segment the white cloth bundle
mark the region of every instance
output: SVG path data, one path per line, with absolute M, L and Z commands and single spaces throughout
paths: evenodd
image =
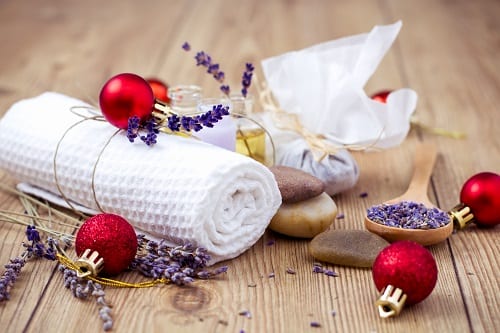
M 390 25 L 376 26 L 368 33 L 343 38 L 316 45 L 302 50 L 289 52 L 281 55 L 263 60 L 262 65 L 267 83 L 283 110 L 298 115 L 303 126 L 313 133 L 325 135 L 330 142 L 342 145 L 371 146 L 378 148 L 388 148 L 400 144 L 410 129 L 410 118 L 416 107 L 417 101 L 417 93 L 410 89 L 399 89 L 390 94 L 385 104 L 373 100 L 364 92 L 364 87 L 400 31 L 402 25 L 400 21 Z
M 290 52 L 263 60 L 262 66 L 269 88 L 278 102 L 280 108 L 298 119 L 305 132 L 322 137 L 335 149 L 324 151 L 311 149 L 305 139 L 306 135 L 295 128 L 290 128 L 272 113 L 276 107 L 271 104 L 267 106 L 271 114 L 264 117 L 266 127 L 271 134 L 276 145 L 277 164 L 298 168 L 315 176 L 325 182 L 327 193 L 331 195 L 347 190 L 356 184 L 359 174 L 357 163 L 348 151 L 339 148 L 344 147 L 353 149 L 376 148 L 388 148 L 400 144 L 406 136 L 410 127 L 410 118 L 416 107 L 417 95 L 412 89 L 400 89 L 389 94 L 386 105 L 372 99 L 364 92 L 364 86 L 401 30 L 402 22 L 384 26 L 376 26 L 368 33 L 333 40 L 304 49 Z
M 58 203 L 66 203 L 61 198 L 60 193 L 80 207 L 96 214 L 100 205 L 103 211 L 120 215 L 137 228 L 176 244 L 187 242 L 207 248 L 212 258 L 211 264 L 237 256 L 254 244 L 261 236 L 281 203 L 281 197 L 272 173 L 264 166 L 247 157 L 212 146 L 199 141 L 174 135 L 160 134 L 157 145 L 149 147 L 139 141 L 131 145 L 123 131 L 119 133 L 104 147 L 117 129 L 106 122 L 94 120 L 83 120 L 82 116 L 70 111 L 71 107 L 87 105 L 81 101 L 60 94 L 49 92 L 34 98 L 20 101 L 14 104 L 0 122 L 0 166 L 14 175 L 22 183 L 19 188 Z

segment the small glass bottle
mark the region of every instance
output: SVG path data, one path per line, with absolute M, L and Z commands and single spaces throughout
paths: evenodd
M 252 158 L 263 164 L 266 164 L 266 142 L 265 131 L 259 124 L 260 117 L 254 111 L 254 103 L 253 96 L 249 95 L 245 97 L 240 94 L 232 94 L 230 97 L 233 107 L 232 115 L 236 120 L 236 152 L 243 154 Z
M 180 116 L 185 115 L 194 115 L 197 111 L 197 107 L 199 103 L 202 98 L 202 90 L 200 86 L 194 85 L 178 85 L 170 88 L 168 93 L 170 100 L 170 105 L 172 109 L 176 114 Z

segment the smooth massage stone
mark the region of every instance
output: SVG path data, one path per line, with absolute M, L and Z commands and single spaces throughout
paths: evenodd
M 274 175 L 278 185 L 282 198 L 282 202 L 287 203 L 293 203 L 303 201 L 317 196 L 324 192 L 325 184 L 319 179 L 306 172 L 299 169 L 283 166 L 274 166 L 269 168 Z
M 365 230 L 333 230 L 331 229 L 316 236 L 310 243 L 309 250 L 313 257 L 319 261 L 340 265 L 359 267 L 371 267 L 376 257 L 382 249 L 389 245 L 387 241 L 377 235 Z
M 285 235 L 302 238 L 311 238 L 327 229 L 334 220 L 337 214 L 337 208 L 335 203 L 332 198 L 324 192 L 318 196 L 304 201 L 293 203 L 288 203 L 282 204 L 268 226 L 272 230 Z

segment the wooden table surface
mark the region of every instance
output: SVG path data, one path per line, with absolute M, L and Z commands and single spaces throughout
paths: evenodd
M 403 21 L 402 32 L 365 88 L 368 94 L 387 88 L 410 87 L 419 93 L 416 115 L 426 125 L 466 132 L 466 139 L 452 139 L 414 127 L 400 146 L 381 152 L 352 152 L 360 167 L 360 177 L 356 187 L 333 197 L 345 219 L 335 220 L 332 229 L 363 229 L 363 218 L 366 208 L 404 192 L 411 175 L 414 149 L 419 142 L 435 143 L 439 151 L 429 191 L 432 201 L 446 211 L 457 204 L 461 185 L 473 174 L 484 171 L 500 172 L 500 60 L 500 2 L 496 0 L 418 1 L 383 0 L 205 1 L 146 0 L 142 1 L 64 1 L 50 0 L 26 1 L 2 0 L 0 5 L 0 109 L 3 114 L 13 102 L 51 90 L 95 102 L 103 82 L 116 73 L 129 72 L 158 77 L 172 84 L 197 83 L 209 92 L 216 92 L 216 84 L 179 49 L 184 41 L 189 41 L 194 49 L 210 52 L 236 80 L 244 63 L 250 61 L 259 66 L 262 59 L 336 38 L 367 32 L 375 25 Z M 332 277 L 312 273 L 313 258 L 308 253 L 309 241 L 287 238 L 268 231 L 252 248 L 238 258 L 228 261 L 229 271 L 220 279 L 195 282 L 192 287 L 181 288 L 171 285 L 146 289 L 106 289 L 107 298 L 113 305 L 114 332 L 339 332 L 496 332 L 500 331 L 499 229 L 480 229 L 473 226 L 454 234 L 445 242 L 429 247 L 437 262 L 439 273 L 437 285 L 431 295 L 421 303 L 404 309 L 398 317 L 380 320 L 374 305 L 377 295 L 370 269 L 328 266 L 340 275 Z M 102 330 L 95 303 L 77 300 L 65 288 L 53 262 L 37 261 L 26 264 L 8 302 L 0 303 L 0 332 L 97 332 Z M 21 252 L 25 228 L 0 221 L 0 263 L 6 263 Z M 23 212 L 16 196 L 0 192 L 0 209 Z M 15 180 L 0 170 L 1 183 L 14 186 Z M 251 319 L 238 314 L 242 310 L 251 311 Z M 296 274 L 286 274 L 287 267 L 295 268 Z M 318 322 L 322 327 L 311 327 L 310 322 Z M 266 245 L 273 238 L 274 246 Z

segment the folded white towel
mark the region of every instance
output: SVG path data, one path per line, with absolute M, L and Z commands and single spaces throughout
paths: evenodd
M 87 105 L 82 101 L 52 92 L 47 92 L 37 97 L 20 101 L 14 104 L 0 122 L 0 167 L 8 171 L 23 183 L 19 188 L 58 203 L 66 203 L 60 196 L 61 192 L 81 209 L 96 213 L 100 206 L 103 211 L 121 215 L 137 228 L 174 243 L 188 242 L 207 248 L 212 257 L 212 263 L 235 257 L 253 245 L 262 235 L 281 203 L 281 197 L 272 173 L 264 166 L 249 158 L 193 139 L 160 133 L 156 146 L 148 147 L 139 140 L 131 145 L 123 131 L 113 137 L 106 148 L 101 151 L 116 129 L 104 121 L 86 120 L 69 129 L 84 118 L 70 111 L 71 107 Z M 54 164 L 57 177 L 56 183 L 54 172 Z

